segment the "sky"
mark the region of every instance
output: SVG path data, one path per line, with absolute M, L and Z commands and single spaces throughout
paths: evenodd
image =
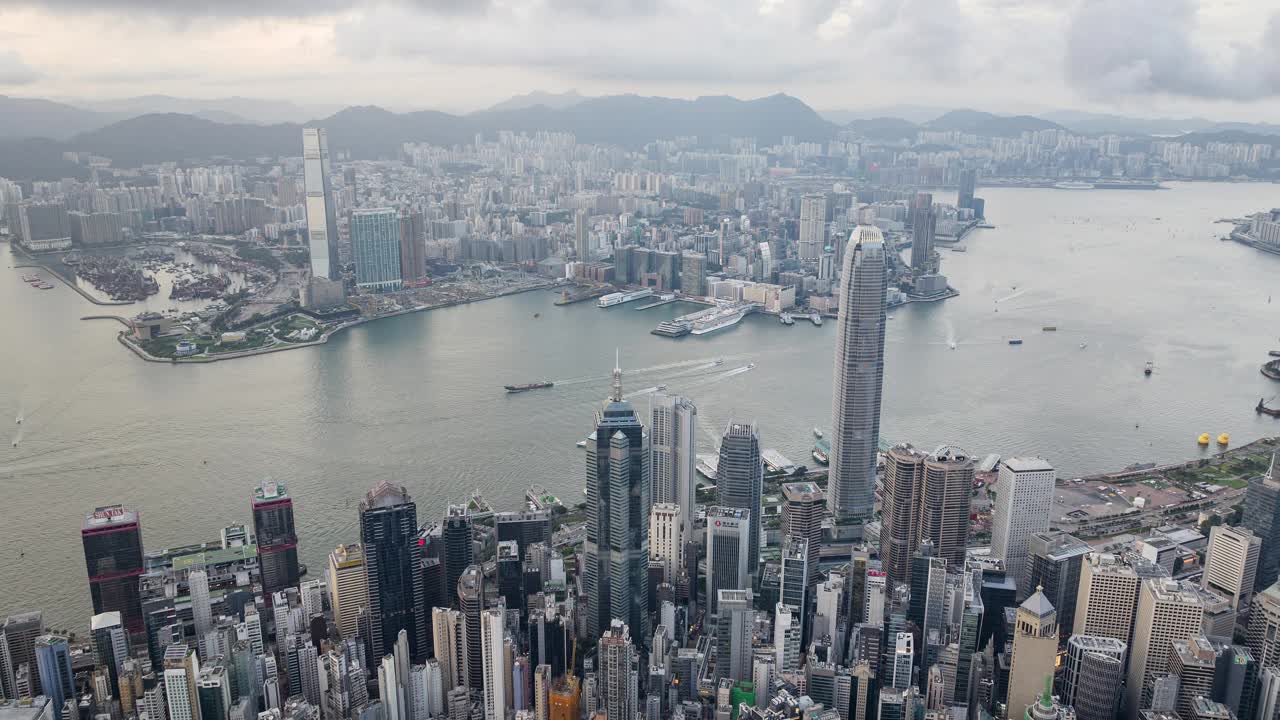
M 1022 113 L 1067 108 L 1149 116 L 1204 116 L 1212 119 L 1265 121 L 1280 118 L 1280 7 L 1272 0 L 220 0 L 0 0 L 0 95 L 69 99 L 103 99 L 155 94 L 203 98 L 235 96 L 289 100 L 311 106 L 381 105 L 393 109 L 474 110 L 531 90 L 599 95 L 625 93 L 679 97 L 726 94 L 744 98 L 786 92 L 819 109 L 845 110 L 906 104 Z

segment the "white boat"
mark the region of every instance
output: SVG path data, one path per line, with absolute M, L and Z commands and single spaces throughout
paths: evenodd
M 1087 342 L 1083 342 L 1079 344 L 1080 349 L 1084 349 L 1087 347 L 1088 343 Z
M 723 358 L 719 358 L 715 359 L 713 365 L 718 366 L 722 365 L 724 361 Z
M 1063 181 L 1055 184 L 1054 187 L 1058 189 L 1075 190 L 1091 190 L 1095 188 L 1095 184 L 1091 183 L 1079 181 Z
M 698 335 L 713 332 L 739 323 L 750 309 L 750 306 L 727 306 L 689 318 L 691 322 L 691 334 Z
M 820 439 L 823 437 L 823 433 L 819 427 L 815 426 L 812 431 L 815 437 Z
M 606 308 L 644 298 L 651 297 L 654 293 L 652 289 L 643 289 L 638 291 L 613 293 L 602 296 L 598 301 L 598 308 Z
M 747 370 L 753 369 L 756 367 L 755 363 L 750 363 L 746 366 L 745 366 Z
M 585 439 L 577 442 L 576 445 L 579 448 L 585 448 L 585 447 L 587 443 Z
M 955 350 L 957 347 L 957 343 L 953 341 L 948 343 L 950 349 Z

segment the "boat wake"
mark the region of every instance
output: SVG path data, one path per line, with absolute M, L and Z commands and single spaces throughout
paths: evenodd
M 995 300 L 996 303 L 1003 303 L 1021 296 L 1028 292 L 1030 288 L 1024 288 L 1004 297 Z

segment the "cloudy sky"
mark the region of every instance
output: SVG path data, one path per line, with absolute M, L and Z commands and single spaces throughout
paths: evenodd
M 44 0 L 0 0 L 0 94 L 25 96 L 108 99 L 156 93 L 187 97 L 270 97 L 324 105 L 377 104 L 396 109 L 472 110 L 529 90 L 668 95 L 730 94 L 745 98 L 786 91 L 823 110 L 906 104 L 975 107 L 1008 113 L 1070 107 L 1144 115 L 1196 113 L 1220 119 L 1280 120 L 1280 10 L 1274 0 Z

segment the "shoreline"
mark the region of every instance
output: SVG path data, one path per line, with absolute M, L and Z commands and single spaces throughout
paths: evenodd
M 24 268 L 39 269 L 45 270 L 71 289 L 93 304 L 108 307 L 117 307 L 135 304 L 135 301 L 105 301 L 97 299 L 78 286 L 74 281 L 69 280 L 56 270 L 44 264 L 40 263 L 36 259 L 19 248 L 29 259 L 38 264 L 29 264 L 13 265 L 14 269 Z
M 344 330 L 384 319 L 422 312 L 459 306 L 539 290 L 545 290 L 548 286 L 541 285 L 533 287 L 522 288 L 484 297 L 454 300 L 435 305 L 408 308 L 385 314 L 342 323 L 323 334 L 316 340 L 304 343 L 290 343 L 210 355 L 203 355 L 180 358 L 164 358 L 151 355 L 135 343 L 128 339 L 127 331 L 120 331 L 117 335 L 117 340 L 144 361 L 174 365 L 185 364 L 206 364 L 226 360 L 240 359 L 273 353 L 317 346 L 326 344 L 330 338 Z M 116 316 L 85 316 L 80 320 L 105 319 L 121 319 Z

